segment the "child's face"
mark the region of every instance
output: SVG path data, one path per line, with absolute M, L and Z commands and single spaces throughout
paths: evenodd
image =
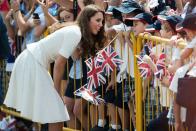
M 162 22 L 161 29 L 160 31 L 161 37 L 166 38 L 171 38 L 172 34 L 172 31 L 170 30 L 172 30 L 170 26 L 168 26 L 170 25 L 164 22 Z
M 60 13 L 60 20 L 64 21 L 65 22 L 69 22 L 74 20 L 73 15 L 73 14 L 65 10 L 61 12 Z
M 135 20 L 137 21 L 133 21 L 133 31 L 135 36 L 136 34 L 136 37 L 139 33 L 143 33 L 144 32 L 147 25 L 147 24 L 142 23 L 144 22 L 139 21 Z
M 108 27 L 112 27 L 111 26 L 119 24 L 119 20 L 117 19 L 113 19 L 115 18 L 111 15 L 106 15 L 106 24 Z

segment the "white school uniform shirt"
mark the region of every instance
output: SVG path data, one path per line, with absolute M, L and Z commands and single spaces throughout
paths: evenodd
M 81 79 L 83 75 L 82 72 L 81 65 L 82 67 L 81 63 L 81 59 L 74 61 L 73 62 L 73 63 L 70 70 L 69 75 L 70 78 L 75 79 Z M 74 62 L 76 64 L 74 69 Z M 76 77 L 75 75 L 76 73 Z
M 133 79 L 134 77 L 134 58 L 133 51 L 128 45 L 125 41 L 125 43 L 123 43 L 122 52 L 122 57 L 121 54 L 121 44 L 119 39 L 116 39 L 115 43 L 116 45 L 116 51 L 123 60 L 124 63 L 120 66 L 120 70 L 121 69 L 118 75 L 117 76 L 117 81 L 120 82 L 120 73 L 124 71 L 126 72 L 122 77 L 124 80 L 126 77 L 126 73 L 130 73 L 129 74 Z M 126 26 L 125 24 L 121 23 L 122 24 L 112 26 L 112 27 L 116 32 L 123 31 L 128 31 L 132 28 Z M 129 62 L 128 59 L 128 54 L 129 56 Z M 129 50 L 129 55 L 128 52 L 128 48 Z

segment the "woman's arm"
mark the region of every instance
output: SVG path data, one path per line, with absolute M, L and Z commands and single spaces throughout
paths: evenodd
M 54 70 L 53 74 L 54 78 L 54 85 L 56 89 L 60 96 L 61 92 L 61 82 L 63 75 L 65 67 L 65 65 L 67 61 L 68 60 L 64 57 L 60 55 L 59 55 L 55 61 Z

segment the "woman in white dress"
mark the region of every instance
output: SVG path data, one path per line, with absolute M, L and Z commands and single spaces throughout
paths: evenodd
M 105 39 L 104 34 L 104 12 L 98 7 L 94 5 L 89 5 L 82 10 L 75 23 L 71 25 L 63 27 L 45 38 L 37 42 L 28 45 L 26 50 L 23 51 L 18 57 L 14 65 L 10 80 L 8 91 L 5 99 L 4 104 L 15 109 L 20 112 L 21 116 L 28 118 L 35 122 L 44 123 L 49 123 L 49 131 L 58 131 L 62 130 L 63 122 L 69 120 L 69 117 L 66 106 L 64 104 L 59 94 L 60 90 L 60 85 L 64 70 L 65 65 L 67 60 L 77 48 L 83 50 L 83 54 L 94 55 L 99 48 L 101 48 Z M 49 64 L 55 60 L 54 73 L 54 83 L 48 71 Z

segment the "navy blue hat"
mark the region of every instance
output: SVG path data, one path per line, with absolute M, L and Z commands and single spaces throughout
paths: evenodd
M 143 12 L 144 12 L 142 8 L 140 7 L 138 3 L 132 0 L 128 0 L 130 1 L 126 1 L 122 2 L 120 6 L 119 7 L 115 7 L 114 10 L 116 10 L 122 13 L 127 14 L 135 11 L 136 13 L 136 11 L 140 13 Z
M 130 27 L 131 26 L 133 25 L 133 21 L 143 21 L 149 24 L 153 24 L 152 18 L 153 16 L 151 14 L 147 13 L 141 13 L 139 14 L 134 17 L 130 18 L 126 18 L 125 22 L 126 23 L 124 24 L 129 23 Z
M 177 23 L 176 30 L 176 31 L 180 31 L 184 28 L 191 29 L 192 30 L 196 30 L 196 13 L 190 13 L 192 14 L 187 14 L 185 18 L 178 24 Z
M 150 32 L 160 31 L 161 29 L 161 22 L 158 20 L 157 20 L 152 24 L 147 26 L 145 30 L 145 31 Z
M 105 13 L 106 14 L 112 15 L 113 13 L 113 9 L 116 7 L 114 6 L 108 6 L 108 7 Z
M 175 32 L 175 29 L 176 25 L 182 21 L 183 20 L 182 17 L 178 16 L 179 15 L 167 16 L 163 15 L 159 15 L 157 16 L 158 20 L 163 21 L 167 21 L 171 27 L 172 28 L 174 29 Z

